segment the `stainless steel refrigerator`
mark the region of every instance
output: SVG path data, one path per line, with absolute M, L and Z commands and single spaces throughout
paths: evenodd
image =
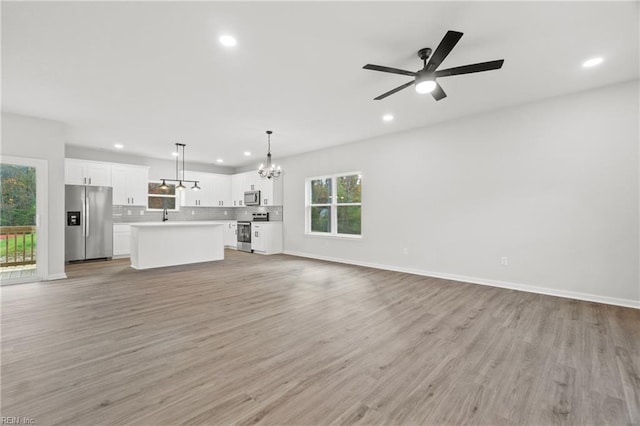
M 65 192 L 66 225 L 65 230 L 65 262 L 104 258 L 111 258 L 113 254 L 112 187 L 87 186 L 79 185 L 66 185 Z

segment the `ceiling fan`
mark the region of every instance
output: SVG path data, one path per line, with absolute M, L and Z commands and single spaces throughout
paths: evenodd
M 454 31 L 448 31 L 434 52 L 429 48 L 423 48 L 418 51 L 418 56 L 423 62 L 423 69 L 414 72 L 390 67 L 368 64 L 362 68 L 366 69 L 415 77 L 412 81 L 406 83 L 373 99 L 380 100 L 389 96 L 414 84 L 418 93 L 431 93 L 435 100 L 439 101 L 447 96 L 440 85 L 436 82 L 436 78 L 500 69 L 504 61 L 503 59 L 467 65 L 436 71 L 438 67 L 449 54 L 463 35 L 463 33 Z

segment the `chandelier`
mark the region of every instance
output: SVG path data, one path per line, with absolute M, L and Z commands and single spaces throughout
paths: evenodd
M 267 156 L 266 167 L 261 163 L 258 173 L 261 178 L 266 178 L 268 179 L 277 178 L 281 175 L 282 171 L 279 165 L 277 168 L 274 164 L 273 166 L 272 162 L 270 148 L 270 137 L 273 132 L 268 129 L 266 132 L 268 136 L 268 152 Z
M 186 189 L 184 183 L 193 183 L 192 190 L 198 190 L 202 189 L 198 185 L 199 181 L 187 180 L 185 179 L 184 174 L 185 170 L 184 169 L 185 158 L 184 151 L 186 145 L 181 143 L 175 143 L 176 147 L 176 179 L 171 179 L 167 178 L 161 179 L 162 183 L 159 188 L 162 189 L 168 189 L 169 187 L 166 183 L 166 181 L 173 182 L 178 182 L 178 185 L 176 186 L 176 190 L 182 190 Z M 180 178 L 179 167 L 180 147 L 182 150 L 182 175 Z

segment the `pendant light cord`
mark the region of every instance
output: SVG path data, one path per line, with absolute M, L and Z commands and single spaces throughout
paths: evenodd
M 177 142 L 176 144 L 176 180 L 180 179 L 179 178 L 179 146 Z

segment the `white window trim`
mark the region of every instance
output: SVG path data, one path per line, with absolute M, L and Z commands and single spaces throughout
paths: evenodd
M 180 205 L 181 195 L 176 189 L 175 195 L 166 194 L 150 194 L 148 191 L 148 183 L 161 183 L 161 180 L 148 180 L 147 188 L 146 211 L 161 211 L 165 210 L 163 209 L 148 208 L 149 202 L 148 197 L 152 196 L 153 197 L 175 198 L 176 202 L 175 203 L 175 209 L 167 209 L 167 211 L 172 212 L 176 212 L 180 211 Z M 177 185 L 174 183 L 167 183 L 170 184 Z
M 333 198 L 337 196 L 337 178 L 346 176 L 359 175 L 362 180 L 362 173 L 359 171 L 347 172 L 311 177 L 305 179 L 305 235 L 317 237 L 348 239 L 357 240 L 362 238 L 362 215 L 361 218 L 361 234 L 341 234 L 337 232 L 337 206 L 359 206 L 362 208 L 362 201 L 359 203 L 339 203 Z M 311 206 L 316 207 L 327 206 L 331 207 L 331 222 L 332 232 L 315 232 L 311 231 Z M 331 179 L 331 203 L 311 204 L 311 181 L 320 179 Z

